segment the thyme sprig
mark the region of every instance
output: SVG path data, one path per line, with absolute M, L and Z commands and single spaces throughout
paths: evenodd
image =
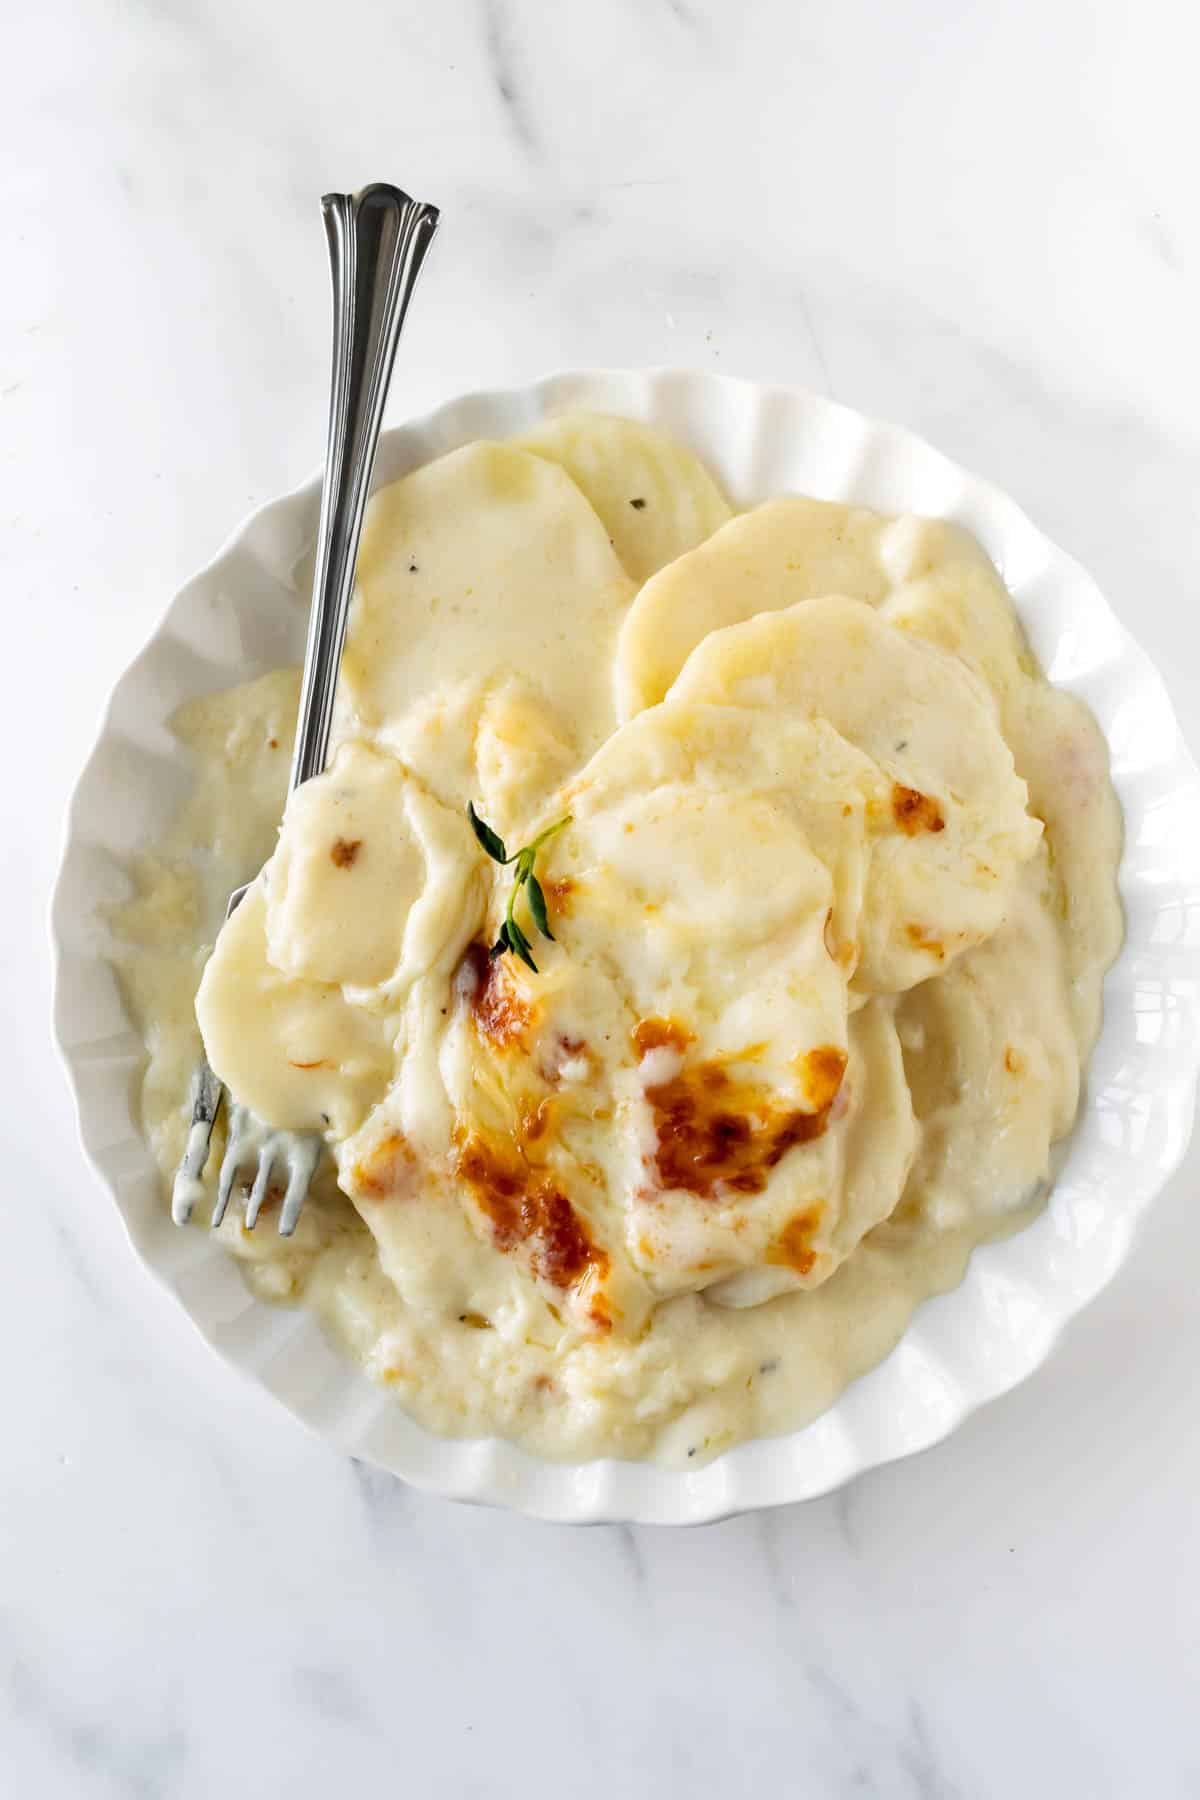
M 502 839 L 476 812 L 473 803 L 469 803 L 467 811 L 476 839 L 489 857 L 502 866 L 515 865 L 514 883 L 509 896 L 505 919 L 490 953 L 494 958 L 508 951 L 514 954 L 534 972 L 538 972 L 528 938 L 514 915 L 515 904 L 523 888 L 526 890 L 530 914 L 537 931 L 553 942 L 554 935 L 550 928 L 544 892 L 534 872 L 535 859 L 542 846 L 571 823 L 571 815 L 567 815 L 538 834 L 531 843 L 510 855 Z

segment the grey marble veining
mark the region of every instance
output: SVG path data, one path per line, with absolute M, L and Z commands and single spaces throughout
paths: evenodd
M 133 1263 L 105 1200 L 73 1153 L 68 1101 L 47 1041 L 43 900 L 55 867 L 61 809 L 107 690 L 175 590 L 251 507 L 308 475 L 321 453 L 329 321 L 315 197 L 374 178 L 398 179 L 441 203 L 445 222 L 405 343 L 392 414 L 571 364 L 679 363 L 806 385 L 918 430 L 1005 488 L 1092 570 L 1163 669 L 1185 724 L 1200 716 L 1194 572 L 1200 561 L 1195 62 L 1200 24 L 1168 0 L 1062 0 L 1051 28 L 1036 1 L 719 5 L 716 0 L 444 0 L 438 7 L 292 6 L 50 0 L 7 21 L 0 145 L 9 256 L 0 293 L 1 564 L 16 643 L 5 715 L 4 1068 L 9 1145 L 0 1323 L 6 1430 L 0 1497 L 0 1794 L 36 1800 L 178 1800 L 399 1790 L 424 1797 L 776 1795 L 987 1800 L 1199 1795 L 1200 1543 L 1196 1533 L 1197 1155 L 1162 1199 L 1129 1266 L 1036 1378 L 932 1452 L 821 1502 L 687 1533 L 612 1526 L 579 1531 L 437 1502 L 338 1456 L 224 1371 Z

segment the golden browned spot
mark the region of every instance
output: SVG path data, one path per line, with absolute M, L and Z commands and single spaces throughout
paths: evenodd
M 569 1200 L 549 1175 L 531 1168 L 515 1145 L 492 1142 L 474 1133 L 459 1146 L 456 1169 L 489 1222 L 496 1247 L 505 1251 L 527 1244 L 534 1274 L 560 1288 L 574 1286 L 592 1268 L 602 1275 L 608 1268 L 608 1256 L 593 1244 Z
M 827 912 L 823 934 L 826 950 L 831 959 L 843 969 L 850 969 L 858 962 L 858 945 L 850 940 L 839 940 L 833 928 L 833 909 L 829 908 Z
M 289 1066 L 301 1070 L 310 1070 L 322 1067 L 328 1066 L 325 1059 L 319 1059 L 315 1061 L 296 1061 L 289 1059 Z
M 351 1197 L 372 1200 L 383 1200 L 393 1196 L 410 1186 L 415 1166 L 413 1154 L 404 1136 L 396 1131 L 384 1137 L 362 1158 L 353 1165 L 350 1177 Z
M 470 1188 L 481 1207 L 495 1225 L 498 1237 L 502 1235 L 507 1239 L 502 1248 L 519 1239 L 518 1208 L 529 1173 L 523 1159 L 511 1148 L 506 1151 L 494 1148 L 481 1137 L 473 1134 L 462 1141 L 457 1154 L 457 1172 Z
M 1004 1064 L 1006 1071 L 1014 1075 L 1018 1075 L 1024 1072 L 1026 1065 L 1024 1056 L 1012 1046 L 1008 1046 L 1005 1051 Z
M 808 1111 L 780 1106 L 777 1093 L 759 1085 L 735 1080 L 724 1066 L 711 1061 L 689 1065 L 671 1080 L 647 1088 L 646 1097 L 655 1114 L 657 1144 L 653 1162 L 659 1186 L 713 1198 L 718 1188 L 749 1195 L 763 1192 L 770 1174 L 791 1148 L 813 1141 L 826 1131 L 830 1110 L 841 1083 L 845 1060 L 840 1051 L 822 1048 L 816 1055 L 821 1104 Z M 842 1058 L 834 1080 L 834 1058 Z
M 802 1054 L 796 1061 L 796 1067 L 812 1110 L 816 1112 L 830 1109 L 841 1087 L 847 1064 L 846 1053 L 838 1047 L 826 1045 L 816 1047 Z
M 331 859 L 337 868 L 348 868 L 352 866 L 356 859 L 362 843 L 362 839 L 350 840 L 340 837 L 335 840 L 330 852 Z
M 603 1297 L 597 1294 L 591 1301 L 588 1314 L 589 1319 L 600 1332 L 611 1332 L 613 1322 L 611 1313 Z
M 945 957 L 945 947 L 942 942 L 930 936 L 925 927 L 911 923 L 906 926 L 906 934 L 910 942 L 914 947 L 925 951 L 932 955 L 939 961 L 943 961 Z
M 486 1316 L 474 1311 L 468 1311 L 458 1316 L 460 1322 L 472 1329 L 481 1330 L 491 1328 L 491 1322 Z
M 821 1210 L 819 1205 L 793 1216 L 785 1225 L 766 1253 L 767 1263 L 787 1266 L 803 1277 L 811 1272 L 816 1260 L 816 1253 L 811 1246 L 811 1239 L 820 1222 Z
M 519 1131 L 521 1143 L 526 1147 L 536 1145 L 547 1136 L 551 1129 L 555 1104 L 554 1097 L 547 1095 L 539 1101 L 537 1105 L 526 1110 L 522 1116 Z
M 522 1219 L 531 1240 L 533 1271 L 552 1285 L 564 1288 L 573 1285 L 602 1253 L 596 1251 L 567 1197 L 555 1189 L 543 1186 L 525 1201 L 522 1208 Z
M 269 747 L 273 750 L 279 748 L 279 741 L 277 737 L 272 736 L 269 740 Z
M 476 942 L 469 947 L 465 957 L 476 976 L 470 1002 L 476 1026 L 480 1034 L 499 1047 L 506 1046 L 519 1038 L 532 1019 L 532 1007 L 514 984 L 506 959 L 493 958 L 484 944 Z
M 893 816 L 902 831 L 911 837 L 923 832 L 941 832 L 945 826 L 945 819 L 936 800 L 915 790 L 899 784 L 893 784 L 891 800 Z
M 639 1022 L 632 1034 L 632 1044 L 640 1060 L 655 1049 L 668 1048 L 681 1052 L 693 1041 L 693 1034 L 677 1021 L 660 1017 L 649 1017 Z
M 581 1057 L 590 1068 L 590 1055 L 585 1041 L 563 1032 L 557 1032 L 550 1041 L 542 1040 L 539 1047 L 538 1072 L 544 1081 L 553 1085 L 561 1083 L 566 1065 L 578 1062 Z
M 576 890 L 576 883 L 568 876 L 543 882 L 543 889 L 549 910 L 558 915 L 569 915 L 571 898 Z

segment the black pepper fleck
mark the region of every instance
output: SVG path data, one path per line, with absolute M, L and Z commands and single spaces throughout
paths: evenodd
M 636 510 L 641 510 L 645 508 L 646 504 L 645 498 L 641 497 L 637 497 L 630 500 L 630 506 Z

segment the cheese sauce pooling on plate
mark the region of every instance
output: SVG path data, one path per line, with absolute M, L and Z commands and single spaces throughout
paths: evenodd
M 1100 981 L 1119 944 L 1119 820 L 1103 741 L 1086 709 L 1048 686 L 1032 660 L 1000 578 L 972 539 L 953 526 L 792 497 L 735 516 L 691 453 L 630 421 L 572 415 L 511 444 L 472 443 L 377 494 L 367 519 L 329 769 L 291 797 L 273 848 L 297 687 L 290 671 L 190 704 L 175 723 L 200 762 L 196 797 L 169 845 L 136 866 L 137 897 L 117 913 L 127 994 L 148 1035 L 144 1121 L 166 1175 L 178 1156 L 197 1020 L 212 1064 L 238 1098 L 274 1125 L 320 1131 L 330 1151 L 294 1240 L 222 1226 L 257 1292 L 310 1305 L 425 1425 L 447 1434 L 501 1433 L 546 1456 L 627 1455 L 679 1463 L 810 1419 L 893 1345 L 920 1299 L 957 1281 L 973 1244 L 1025 1222 L 1044 1197 L 1053 1143 L 1069 1130 L 1099 1016 Z M 537 967 L 493 953 L 515 874 L 486 855 L 467 818 L 468 800 L 514 853 L 554 826 L 533 865 L 546 910 L 535 919 L 526 887 L 513 903 Z M 204 960 L 220 894 L 265 858 L 260 875 Z

